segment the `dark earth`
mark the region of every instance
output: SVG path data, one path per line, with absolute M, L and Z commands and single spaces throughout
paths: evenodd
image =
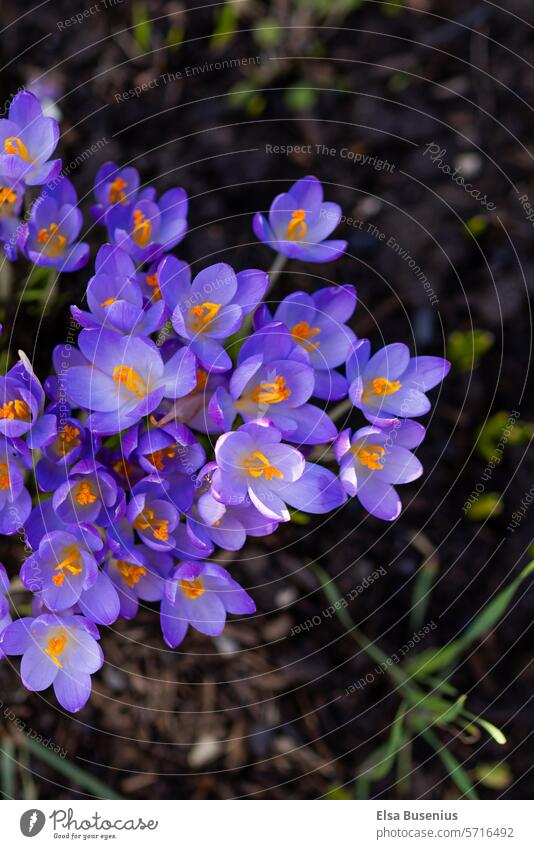
M 310 563 L 319 563 L 345 595 L 380 567 L 385 573 L 348 605 L 353 622 L 388 655 L 395 654 L 417 631 L 411 611 L 415 581 L 429 555 L 439 570 L 420 624 L 437 623 L 418 647 L 440 646 L 466 629 L 485 603 L 531 560 L 532 518 L 527 510 L 513 533 L 507 528 L 533 483 L 533 460 L 526 441 L 510 441 L 484 489 L 501 497 L 497 509 L 474 517 L 461 509 L 482 478 L 487 461 L 474 445 L 481 427 L 495 413 L 517 411 L 522 422 L 533 422 L 531 355 L 534 233 L 526 202 L 534 202 L 533 115 L 534 10 L 528 0 L 507 0 L 506 4 L 409 0 L 397 2 L 242 2 L 232 18 L 218 6 L 176 2 L 100 2 L 101 9 L 66 27 L 65 21 L 91 4 L 2 0 L 2 104 L 37 76 L 53 90 L 62 114 L 60 153 L 79 192 L 93 258 L 105 234 L 92 225 L 88 211 L 95 172 L 106 160 L 135 165 L 160 192 L 180 184 L 190 196 L 190 233 L 175 253 L 198 266 L 224 260 L 239 268 L 270 266 L 274 255 L 253 237 L 250 218 L 299 177 L 312 172 L 324 182 L 327 198 L 341 204 L 348 219 L 335 234 L 350 241 L 347 255 L 331 266 L 289 262 L 273 293 L 273 299 L 297 290 L 349 282 L 356 285 L 360 300 L 352 327 L 374 345 L 402 340 L 422 354 L 445 355 L 450 333 L 484 330 L 494 342 L 478 361 L 455 366 L 440 391 L 433 390 L 427 437 L 418 453 L 425 467 L 424 479 L 403 488 L 404 514 L 387 527 L 352 502 L 334 516 L 283 526 L 271 538 L 251 541 L 235 558 L 234 572 L 256 597 L 257 615 L 230 625 L 215 643 L 192 631 L 178 651 L 163 647 L 156 609 L 147 606 L 133 622 L 119 621 L 102 635 L 107 664 L 95 677 L 93 698 L 79 715 L 65 715 L 49 694 L 28 694 L 21 686 L 16 665 L 0 667 L 0 739 L 17 747 L 16 798 L 81 798 L 92 793 L 29 752 L 4 709 L 67 752 L 68 759 L 119 795 L 131 798 L 319 798 L 342 786 L 350 796 L 363 761 L 386 739 L 400 700 L 387 674 L 346 696 L 345 689 L 375 668 L 336 616 L 320 618 L 320 625 L 294 631 L 329 606 Z M 436 733 L 472 777 L 481 765 L 506 761 L 509 775 L 496 787 L 477 782 L 480 797 L 528 798 L 532 792 L 530 740 L 533 731 L 531 633 L 534 600 L 526 582 L 500 622 L 456 666 L 451 680 L 470 707 L 506 732 L 507 746 L 442 727 Z M 53 348 L 68 335 L 68 303 L 80 304 L 92 266 L 61 278 L 47 303 L 21 297 L 31 267 L 22 260 L 14 268 L 14 294 L 2 304 L 3 346 L 27 351 L 44 380 Z M 417 737 L 408 776 L 399 784 L 394 770 L 371 788 L 372 797 L 454 799 L 461 794 L 432 750 Z M 16 538 L 2 539 L 0 555 L 13 576 L 25 553 Z M 472 194 L 450 177 L 460 167 Z M 137 85 L 140 95 L 123 96 Z M 347 421 L 361 427 L 359 414 Z

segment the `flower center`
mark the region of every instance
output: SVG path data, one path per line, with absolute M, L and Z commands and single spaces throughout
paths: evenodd
M 116 302 L 119 300 L 115 297 L 110 297 L 100 304 L 101 307 L 105 308 Z
M 59 230 L 57 223 L 52 222 L 48 228 L 41 228 L 37 235 L 37 242 L 43 245 L 43 253 L 50 258 L 56 258 L 63 253 L 68 240 Z
M 284 477 L 282 472 L 277 468 L 271 464 L 266 456 L 259 452 L 255 452 L 245 459 L 243 464 L 248 474 L 254 478 L 258 478 L 264 476 L 266 481 L 270 481 L 275 477 L 281 479 Z
M 79 483 L 75 497 L 76 501 L 83 506 L 92 504 L 96 501 L 97 497 L 88 481 L 83 481 Z
M 194 391 L 197 392 L 203 391 L 206 387 L 208 382 L 209 377 L 206 371 L 198 367 L 197 372 L 197 383 Z
M 12 210 L 13 205 L 17 199 L 17 193 L 13 189 L 4 186 L 0 186 L 0 216 L 8 216 Z
M 147 456 L 148 461 L 159 471 L 163 471 L 165 467 L 165 463 L 164 462 L 165 458 L 172 459 L 176 456 L 176 443 L 165 448 L 157 450 Z
M 116 365 L 113 371 L 113 380 L 119 384 L 123 384 L 126 388 L 128 390 L 140 398 L 144 398 L 146 395 L 146 388 L 139 374 L 132 368 L 125 365 Z
M 31 163 L 32 161 L 30 157 L 26 146 L 19 137 L 10 137 L 4 140 L 4 149 L 6 154 L 17 155 L 26 162 Z
M 64 429 L 58 434 L 58 453 L 62 456 L 64 456 L 76 447 L 80 445 L 81 440 L 77 438 L 80 432 L 79 429 L 65 423 Z
M 205 302 L 201 304 L 194 306 L 190 309 L 190 313 L 193 318 L 191 322 L 191 328 L 193 331 L 198 333 L 206 330 L 209 324 L 217 315 L 221 308 L 221 304 L 209 302 Z
M 251 401 L 257 404 L 276 404 L 286 400 L 291 395 L 291 391 L 287 386 L 283 376 L 277 376 L 274 382 L 260 384 L 253 389 L 250 395 Z
M 125 480 L 129 480 L 133 472 L 133 466 L 127 461 L 123 458 L 120 458 L 113 463 L 112 467 L 116 473 L 120 476 Z
M 141 248 L 146 247 L 149 242 L 151 237 L 152 227 L 150 220 L 148 220 L 141 210 L 135 209 L 133 213 L 134 227 L 132 237 L 135 243 Z
M 0 419 L 29 421 L 30 417 L 30 410 L 28 405 L 23 401 L 19 399 L 14 399 L 3 404 L 0 408 Z
M 305 221 L 306 217 L 306 212 L 302 209 L 298 209 L 293 211 L 291 219 L 287 227 L 286 236 L 287 239 L 293 241 L 300 241 L 306 235 L 307 229 L 307 225 Z
M 391 381 L 384 377 L 376 378 L 371 381 L 371 386 L 367 389 L 374 394 L 383 397 L 394 393 L 401 389 L 401 385 L 400 381 Z
M 190 599 L 195 599 L 201 596 L 205 593 L 205 589 L 199 579 L 192 580 L 180 580 L 180 585 L 184 595 Z
M 10 484 L 9 467 L 7 463 L 0 463 L 0 490 L 5 490 L 9 488 Z
M 132 564 L 125 561 L 117 561 L 117 567 L 125 582 L 132 590 L 139 581 L 140 578 L 146 575 L 147 571 L 145 567 Z
M 55 568 L 55 573 L 52 577 L 53 583 L 59 587 L 63 585 L 65 578 L 65 573 L 68 572 L 73 575 L 79 575 L 82 571 L 80 550 L 74 545 L 65 550 L 65 557 Z
M 115 204 L 119 202 L 124 205 L 126 202 L 126 195 L 124 190 L 129 184 L 120 177 L 116 177 L 111 184 L 109 188 L 108 200 L 110 204 Z
M 62 654 L 68 642 L 68 636 L 63 632 L 58 636 L 56 636 L 49 639 L 47 646 L 44 651 L 48 654 L 56 666 L 62 669 L 63 667 L 62 663 L 57 658 Z
M 355 453 L 362 465 L 372 470 L 378 470 L 383 468 L 383 463 L 378 462 L 385 455 L 385 450 L 382 446 L 373 444 L 374 445 L 369 444 L 356 450 Z
M 147 508 L 136 518 L 133 524 L 138 530 L 143 531 L 150 530 L 155 538 L 161 541 L 167 541 L 169 537 L 169 531 L 168 529 L 169 521 L 164 519 L 157 519 L 153 510 Z
M 154 274 L 146 275 L 145 280 L 148 286 L 154 290 L 153 299 L 154 301 L 158 301 L 162 299 L 162 294 L 159 285 L 157 273 L 152 273 Z
M 301 321 L 293 326 L 291 329 L 291 335 L 294 341 L 303 346 L 307 351 L 311 351 L 319 347 L 320 342 L 310 343 L 310 341 L 322 331 L 317 327 L 314 328 L 310 327 L 309 323 L 305 321 Z

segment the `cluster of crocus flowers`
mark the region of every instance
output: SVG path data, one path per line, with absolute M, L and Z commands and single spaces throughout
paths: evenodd
M 60 345 L 54 354 L 55 373 L 41 384 L 25 354 L 0 380 L 0 533 L 11 535 L 23 529 L 29 553 L 19 573 L 23 585 L 34 597 L 31 616 L 17 619 L 9 601 L 9 576 L 0 566 L 0 657 L 21 656 L 21 677 L 28 690 L 41 691 L 52 686 L 61 705 L 69 711 L 81 710 L 90 695 L 91 677 L 104 662 L 97 628 L 134 618 L 146 605 L 158 608 L 164 641 L 173 648 L 181 644 L 190 628 L 211 637 L 221 634 L 228 615 L 245 616 L 256 611 L 253 597 L 219 561 L 222 551 L 239 551 L 249 538 L 271 535 L 292 513 L 329 514 L 353 498 L 378 519 L 393 521 L 402 509 L 396 487 L 420 477 L 423 468 L 413 452 L 426 435 L 423 425 L 413 420 L 431 409 L 426 393 L 444 378 L 450 365 L 440 357 L 412 356 L 404 344 L 390 344 L 371 356 L 369 340 L 357 338 L 353 322 L 357 294 L 351 283 L 288 293 L 274 309 L 264 302 L 271 284 L 268 272 L 258 268 L 237 269 L 222 261 L 193 270 L 170 252 L 186 234 L 187 197 L 183 189 L 170 189 L 157 200 L 153 187 L 142 188 L 137 169 L 106 163 L 97 174 L 93 215 L 108 231 L 109 241 L 98 249 L 84 307 L 70 308 L 81 327 L 77 345 L 63 358 Z M 1 165 L 11 177 L 0 193 L 9 213 L 0 222 L 16 217 L 24 184 L 44 186 L 16 242 L 33 262 L 69 271 L 86 263 L 88 247 L 77 241 L 81 226 L 75 191 L 50 158 L 58 135 L 31 94 L 16 97 L 6 123 L 0 120 Z M 319 180 L 307 176 L 275 199 L 267 216 L 256 214 L 253 231 L 269 247 L 289 259 L 316 262 L 334 261 L 346 248 L 345 242 L 329 238 L 342 215 L 338 205 L 324 200 Z M 333 403 L 352 401 L 351 427 L 338 432 Z M 38 494 L 33 504 L 25 480 L 33 466 Z

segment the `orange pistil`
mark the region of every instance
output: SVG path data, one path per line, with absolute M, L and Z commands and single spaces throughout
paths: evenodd
M 209 302 L 205 302 L 201 304 L 194 306 L 190 309 L 190 314 L 194 317 L 191 323 L 191 328 L 196 334 L 206 330 L 211 321 L 216 317 L 221 308 L 221 304 Z
M 65 573 L 68 572 L 73 575 L 79 575 L 83 570 L 81 564 L 81 557 L 79 549 L 75 546 L 72 546 L 65 550 L 65 558 L 56 566 L 54 571 L 57 573 L 52 576 L 53 583 L 57 586 L 62 586 L 65 579 Z
M 88 481 L 83 481 L 78 484 L 77 491 L 75 496 L 75 500 L 82 506 L 93 504 L 97 500 L 97 495 L 93 491 Z
M 291 219 L 287 227 L 286 238 L 291 241 L 299 241 L 304 238 L 307 232 L 307 225 L 305 221 L 306 215 L 305 210 L 299 209 L 293 211 Z
M 7 463 L 0 463 L 0 490 L 5 490 L 10 487 L 10 483 L 9 468 Z
M 281 471 L 270 463 L 267 457 L 263 454 L 259 452 L 255 452 L 247 458 L 246 458 L 243 465 L 247 472 L 254 478 L 264 476 L 266 481 L 270 481 L 275 477 L 281 479 L 284 477 Z
M 291 391 L 286 385 L 284 377 L 278 375 L 273 383 L 268 383 L 260 384 L 254 388 L 250 395 L 251 401 L 256 404 L 276 404 L 286 400 L 291 395 Z
M 401 387 L 400 381 L 391 381 L 384 377 L 380 377 L 371 381 L 371 386 L 373 394 L 383 397 L 397 392 Z
M 132 564 L 125 561 L 119 560 L 117 563 L 117 568 L 127 585 L 132 589 L 139 582 L 140 578 L 146 575 L 147 571 L 145 567 Z
M 126 202 L 126 195 L 124 190 L 129 184 L 120 177 L 116 177 L 111 184 L 109 188 L 108 200 L 110 204 L 121 203 L 123 206 Z
M 168 528 L 169 522 L 168 520 L 160 519 L 156 518 L 154 511 L 150 509 L 145 509 L 135 520 L 133 524 L 135 528 L 141 531 L 151 531 L 155 539 L 165 542 L 169 539 L 169 532 Z
M 322 332 L 319 327 L 312 328 L 307 321 L 302 321 L 291 327 L 291 335 L 294 341 L 303 346 L 307 351 L 311 351 L 319 347 L 320 342 L 311 343 L 310 340 Z
M 205 593 L 205 589 L 199 579 L 195 579 L 193 580 L 180 580 L 180 585 L 183 592 L 186 597 L 190 599 L 195 599 L 199 597 Z
M 159 285 L 157 273 L 146 275 L 145 280 L 148 286 L 154 291 L 153 298 L 154 301 L 158 301 L 162 299 L 162 294 Z
M 9 215 L 12 211 L 13 206 L 17 199 L 17 193 L 13 189 L 4 186 L 0 186 L 0 217 Z
M 354 452 L 362 464 L 373 471 L 383 469 L 384 464 L 378 461 L 385 455 L 385 449 L 379 445 L 372 444 L 361 447 Z
M 80 433 L 79 429 L 68 424 L 65 424 L 64 428 L 58 435 L 58 453 L 63 457 L 76 447 L 80 445 L 81 441 L 78 437 Z
M 115 472 L 125 480 L 129 480 L 133 472 L 133 466 L 126 460 L 121 458 L 113 463 L 113 468 Z
M 150 241 L 152 229 L 152 225 L 149 219 L 148 220 L 141 210 L 135 209 L 133 213 L 134 226 L 132 236 L 135 243 L 142 248 L 146 247 Z
M 19 399 L 15 399 L 4 403 L 0 408 L 0 419 L 29 421 L 30 417 L 30 409 L 27 403 Z
M 125 365 L 117 365 L 113 371 L 113 379 L 115 382 L 123 384 L 129 391 L 141 398 L 146 397 L 146 388 L 139 374 L 132 368 Z
M 164 471 L 165 465 L 164 461 L 166 458 L 173 459 L 176 455 L 176 444 L 173 444 L 165 448 L 157 450 L 147 455 L 147 459 L 154 467 L 160 471 Z
M 26 162 L 31 163 L 32 161 L 30 157 L 26 146 L 19 137 L 10 137 L 4 140 L 4 150 L 6 154 L 17 155 Z
M 68 636 L 63 632 L 58 636 L 50 638 L 48 642 L 47 648 L 45 648 L 45 653 L 49 655 L 56 666 L 62 669 L 63 667 L 62 663 L 57 658 L 62 654 L 68 642 Z
M 43 254 L 50 258 L 56 258 L 62 255 L 65 249 L 67 243 L 67 239 L 59 230 L 58 223 L 52 222 L 48 228 L 41 228 L 37 235 L 37 241 L 43 245 Z
M 115 297 L 110 297 L 103 302 L 101 303 L 101 307 L 105 308 L 118 301 L 116 300 L 119 300 Z

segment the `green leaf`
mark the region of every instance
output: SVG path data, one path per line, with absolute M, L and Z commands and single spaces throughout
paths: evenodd
M 166 39 L 166 45 L 171 49 L 176 49 L 182 44 L 185 32 L 184 27 L 177 25 L 172 25 L 167 34 Z
M 287 107 L 293 112 L 299 112 L 310 111 L 316 103 L 316 94 L 314 90 L 302 83 L 298 83 L 286 89 L 284 97 Z
M 368 797 L 366 793 L 362 795 L 366 790 L 367 786 L 384 778 L 389 773 L 393 766 L 399 749 L 408 742 L 404 727 L 404 722 L 406 715 L 406 706 L 403 702 L 399 708 L 392 726 L 388 741 L 373 752 L 365 761 L 356 781 L 356 795 L 359 799 Z
M 280 41 L 282 34 L 282 29 L 275 18 L 266 17 L 258 22 L 253 31 L 253 36 L 258 46 L 264 49 L 274 48 Z
M 410 620 L 410 627 L 413 631 L 417 631 L 424 623 L 430 600 L 432 587 L 433 587 L 439 568 L 437 558 L 431 556 L 420 568 L 415 579 L 414 584 L 411 601 Z
M 510 786 L 513 780 L 513 776 L 509 766 L 504 762 L 496 763 L 484 763 L 478 764 L 472 771 L 472 776 L 484 786 L 494 790 L 503 790 Z
M 148 15 L 146 5 L 142 0 L 139 0 L 133 4 L 132 13 L 133 37 L 140 50 L 145 52 L 149 49 L 151 44 L 152 28 L 151 22 Z
M 475 215 L 467 220 L 464 225 L 467 233 L 475 238 L 483 234 L 488 225 L 488 220 L 486 216 L 482 215 Z
M 479 454 L 487 461 L 492 461 L 496 466 L 501 462 L 504 449 L 506 445 L 519 445 L 526 444 L 534 436 L 534 426 L 517 418 L 507 411 L 500 411 L 489 418 L 478 433 L 476 447 Z
M 477 367 L 481 358 L 494 345 L 494 337 L 492 333 L 488 331 L 479 329 L 464 331 L 455 331 L 449 334 L 447 342 L 447 350 L 448 356 L 452 363 L 454 368 L 461 372 L 467 372 Z
M 478 796 L 474 787 L 467 773 L 448 749 L 444 747 L 439 738 L 430 730 L 422 731 L 422 736 L 434 750 L 445 767 L 449 775 L 463 795 L 472 800 L 477 800 Z
M 3 796 L 8 799 L 13 799 L 15 796 L 15 768 L 16 764 L 15 755 L 15 750 L 13 744 L 8 738 L 4 738 L 0 743 L 0 781 Z
M 223 7 L 218 9 L 215 15 L 215 27 L 211 39 L 211 46 L 216 49 L 221 49 L 228 45 L 235 35 L 235 29 L 237 28 L 238 16 L 235 8 L 233 2 L 226 2 Z
M 481 727 L 500 745 L 505 745 L 507 741 L 505 736 L 501 730 L 488 721 L 479 717 L 474 720 Z
M 467 510 L 467 516 L 472 521 L 483 521 L 491 517 L 494 518 L 500 515 L 503 511 L 503 507 L 500 494 L 496 492 L 488 492 L 479 496 L 476 501 L 471 502 Z
M 325 796 L 325 800 L 351 800 L 352 802 L 352 797 L 345 788 L 338 786 L 333 786 L 328 792 Z

